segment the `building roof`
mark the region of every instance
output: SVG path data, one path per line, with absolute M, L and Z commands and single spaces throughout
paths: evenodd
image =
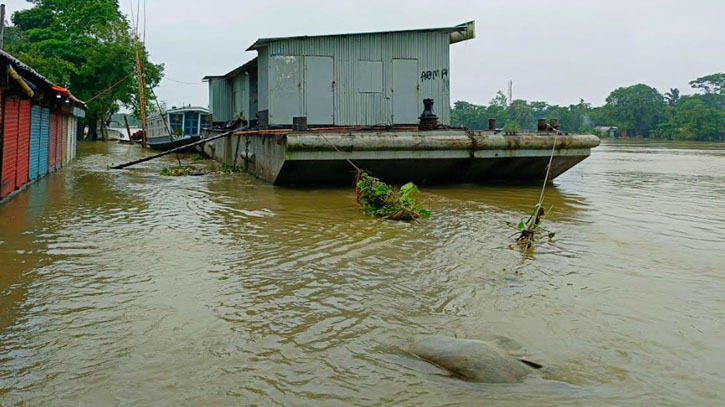
M 451 43 L 467 40 L 475 37 L 475 21 L 469 21 L 469 22 L 453 26 L 433 28 L 413 29 L 408 30 L 386 31 L 368 32 L 348 33 L 306 36 L 277 37 L 269 38 L 260 38 L 246 50 L 248 51 L 255 50 L 265 47 L 272 42 L 286 40 L 292 40 L 329 37 L 342 36 L 354 36 L 359 35 L 382 34 L 403 33 L 420 32 L 444 32 L 451 33 Z
M 208 75 L 202 78 L 203 81 L 207 81 L 213 79 L 226 79 L 237 75 L 242 72 L 257 68 L 257 57 L 240 66 L 236 68 L 224 75 Z
M 29 66 L 10 54 L 0 49 L 0 60 L 10 65 L 25 79 L 30 80 L 33 86 L 41 86 L 58 94 L 68 98 L 73 101 L 75 106 L 86 108 L 86 104 L 75 97 L 66 89 L 55 85 L 43 76 L 38 73 Z

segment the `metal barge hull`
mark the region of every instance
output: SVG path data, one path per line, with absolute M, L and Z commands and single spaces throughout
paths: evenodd
M 213 159 L 231 165 L 235 164 L 250 174 L 274 185 L 350 185 L 354 178 L 355 170 L 348 160 L 375 176 L 392 183 L 414 182 L 423 184 L 486 183 L 507 181 L 532 182 L 543 180 L 553 144 L 556 140 L 551 179 L 557 177 L 590 155 L 591 149 L 599 145 L 599 139 L 592 135 L 555 135 L 551 133 L 526 133 L 507 135 L 490 131 L 439 130 L 428 131 L 408 130 L 376 131 L 366 130 L 348 131 L 332 129 L 312 130 L 303 132 L 285 130 L 241 131 L 206 144 L 204 150 Z

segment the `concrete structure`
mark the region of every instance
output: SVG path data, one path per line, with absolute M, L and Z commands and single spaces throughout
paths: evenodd
M 250 174 L 276 185 L 329 184 L 350 185 L 355 175 L 354 169 L 347 160 L 388 182 L 401 183 L 411 181 L 419 183 L 482 183 L 496 181 L 541 181 L 544 177 L 555 138 L 556 146 L 550 179 L 555 178 L 590 155 L 591 149 L 599 145 L 599 138 L 591 135 L 560 135 L 555 137 L 553 133 L 523 133 L 515 135 L 505 135 L 495 131 L 467 131 L 450 129 L 423 131 L 413 128 L 393 130 L 334 129 L 297 132 L 286 130 L 244 131 L 207 143 L 203 149 L 212 158 L 230 165 L 236 164 Z
M 456 26 L 415 30 L 311 36 L 268 38 L 259 39 L 247 50 L 256 50 L 259 57 L 225 75 L 204 77 L 209 83 L 210 105 L 214 122 L 228 121 L 241 113 L 247 119 L 258 119 L 261 126 L 291 126 L 293 117 L 305 116 L 309 125 L 361 126 L 414 124 L 423 108 L 422 100 L 429 97 L 435 100 L 439 119 L 442 124 L 448 124 L 450 119 L 450 82 L 449 45 L 475 37 L 474 23 L 470 22 Z

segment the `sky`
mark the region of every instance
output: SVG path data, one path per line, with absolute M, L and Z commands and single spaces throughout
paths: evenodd
M 464 100 L 478 104 L 488 103 L 499 89 L 506 92 L 508 81 L 513 81 L 513 98 L 565 105 L 578 103 L 581 98 L 595 105 L 603 104 L 608 94 L 619 87 L 645 83 L 663 92 L 675 86 L 685 93 L 693 93 L 687 82 L 698 77 L 717 72 L 725 72 L 725 0 L 502 0 L 458 1 L 398 0 L 331 1 L 315 0 L 294 1 L 280 0 L 251 1 L 235 0 L 146 0 L 146 40 L 153 62 L 165 63 L 165 76 L 155 94 L 170 107 L 188 104 L 208 106 L 208 87 L 200 80 L 204 75 L 223 74 L 255 57 L 257 52 L 244 52 L 257 38 L 423 28 L 454 25 L 472 20 L 476 20 L 476 39 L 451 45 L 451 101 Z M 9 12 L 30 7 L 25 0 L 4 0 Z M 123 12 L 129 16 L 139 0 L 119 0 Z

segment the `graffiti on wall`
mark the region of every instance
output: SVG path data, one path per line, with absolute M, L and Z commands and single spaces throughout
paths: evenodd
M 447 69 L 443 69 L 441 70 L 434 70 L 422 71 L 420 77 L 421 81 L 430 80 L 442 79 L 446 79 L 448 76 L 448 71 Z

